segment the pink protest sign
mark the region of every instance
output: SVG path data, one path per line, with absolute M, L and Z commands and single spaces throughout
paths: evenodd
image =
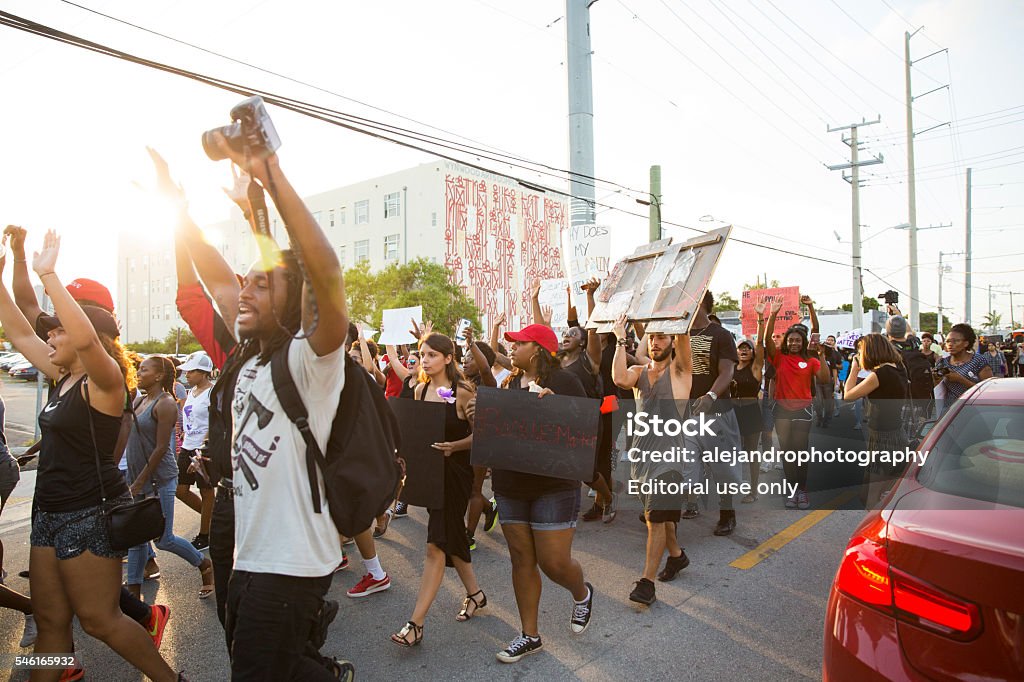
M 742 295 L 741 310 L 742 331 L 745 336 L 753 336 L 757 329 L 757 314 L 754 309 L 755 304 L 763 301 L 765 305 L 764 318 L 768 318 L 773 303 L 782 301 L 782 307 L 777 316 L 775 328 L 782 331 L 801 320 L 799 286 L 745 290 Z

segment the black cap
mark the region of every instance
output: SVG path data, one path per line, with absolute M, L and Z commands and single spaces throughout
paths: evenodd
M 97 332 L 104 334 L 112 338 L 119 338 L 120 332 L 117 321 L 112 314 L 101 308 L 89 305 L 80 306 Z M 63 326 L 58 317 L 43 314 L 36 320 L 36 332 L 41 338 L 46 339 L 49 331 Z

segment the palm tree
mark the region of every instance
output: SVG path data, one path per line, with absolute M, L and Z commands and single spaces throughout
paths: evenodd
M 995 333 L 1001 323 L 1001 314 L 992 311 L 987 313 L 983 321 L 986 327 L 993 333 Z

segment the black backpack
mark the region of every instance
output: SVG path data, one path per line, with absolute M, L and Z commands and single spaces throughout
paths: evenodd
M 932 399 L 934 387 L 931 364 L 919 349 L 900 345 L 896 347 L 900 350 L 909 380 L 909 391 L 911 399 L 920 400 Z
M 296 387 L 287 364 L 289 344 L 276 351 L 270 361 L 272 378 L 279 400 L 286 414 L 299 430 L 307 446 L 306 463 L 313 506 L 316 513 L 322 512 L 317 470 L 323 473 L 330 515 L 340 533 L 351 538 L 369 528 L 391 503 L 402 474 L 396 454 L 400 445 L 398 423 L 382 392 L 368 372 L 356 364 L 345 354 L 345 382 L 325 452 L 321 451 L 307 423 L 308 412 Z

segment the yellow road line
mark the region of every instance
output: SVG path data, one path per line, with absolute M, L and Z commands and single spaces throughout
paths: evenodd
M 830 501 L 825 505 L 833 508 L 812 511 L 750 551 L 741 556 L 728 565 L 743 570 L 750 569 L 777 552 L 787 544 L 801 535 L 836 511 L 834 510 L 857 494 L 849 490 Z

